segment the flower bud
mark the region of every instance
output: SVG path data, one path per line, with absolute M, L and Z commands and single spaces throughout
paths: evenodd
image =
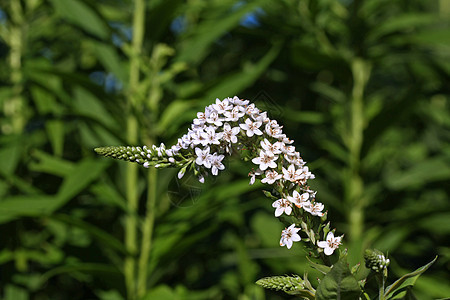
M 299 276 L 296 275 L 292 276 L 275 276 L 263 278 L 259 280 L 255 283 L 265 288 L 286 291 L 290 291 L 300 289 L 304 289 L 304 280 Z
M 382 252 L 376 249 L 366 249 L 365 252 L 364 256 L 365 262 L 366 267 L 376 272 L 381 272 L 385 269 L 386 269 L 390 262 L 390 260 L 386 258 Z

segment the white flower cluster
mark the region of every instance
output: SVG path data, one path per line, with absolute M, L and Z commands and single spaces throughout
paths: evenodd
M 204 112 L 198 113 L 187 133 L 178 139 L 177 144 L 166 150 L 164 145 L 152 148 L 150 152 L 169 164 L 183 166 L 177 177 L 182 178 L 189 164 L 198 177 L 200 182 L 204 182 L 205 175 L 209 172 L 213 175 L 218 175 L 218 171 L 226 169 L 223 163 L 224 155 L 230 154 L 236 149 L 240 149 L 245 146 L 251 153 L 251 160 L 257 167 L 250 174 L 250 184 L 254 183 L 257 177 L 263 183 L 274 185 L 281 198 L 273 202 L 276 218 L 283 214 L 290 215 L 297 207 L 303 214 L 303 210 L 313 216 L 323 217 L 324 204 L 315 201 L 316 192 L 310 190 L 306 180 L 315 178 L 299 154 L 291 144 L 293 143 L 282 131 L 282 127 L 274 120 L 269 119 L 266 112 L 260 111 L 253 103 L 235 97 L 222 100 L 216 99 L 216 103 L 206 107 Z M 300 229 L 293 224 L 283 231 L 279 245 L 291 248 L 294 241 L 300 241 L 301 237 L 297 233 Z M 326 248 L 325 254 L 330 255 L 330 248 Z M 151 165 L 147 161 L 143 166 L 147 167 Z

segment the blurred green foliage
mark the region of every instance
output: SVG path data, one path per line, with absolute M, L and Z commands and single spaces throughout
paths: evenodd
M 146 1 L 142 20 L 133 22 L 133 7 L 141 0 L 0 0 L 0 227 L 0 293 L 5 300 L 46 299 L 132 299 L 126 285 L 124 263 L 136 258 L 125 239 L 129 224 L 135 223 L 137 241 L 146 236 L 140 228 L 145 221 L 148 192 L 155 196 L 152 244 L 148 263 L 138 267 L 146 271 L 144 299 L 280 299 L 282 295 L 264 291 L 253 283 L 263 276 L 310 272 L 311 278 L 318 277 L 304 259 L 305 253 L 298 244 L 290 251 L 277 246 L 282 225 L 273 216 L 272 208 L 261 192 L 261 185 L 248 186 L 247 173 L 251 164 L 229 160 L 226 173 L 201 185 L 189 179 L 176 180 L 175 170 L 153 171 L 129 169 L 128 164 L 97 157 L 91 149 L 98 146 L 173 142 L 186 131 L 192 117 L 215 99 L 238 95 L 251 100 L 284 125 L 285 132 L 293 139 L 316 178 L 311 184 L 329 211 L 329 217 L 339 233 L 344 233 L 351 264 L 361 262 L 363 250 L 370 246 L 389 253 L 391 274 L 398 277 L 440 255 L 436 263 L 416 283 L 415 291 L 419 299 L 450 297 L 450 261 L 450 108 L 450 3 L 444 0 L 286 0 Z M 130 212 L 130 190 L 140 200 Z M 139 31 L 143 34 L 141 43 L 131 40 Z M 136 178 L 126 175 L 139 172 Z

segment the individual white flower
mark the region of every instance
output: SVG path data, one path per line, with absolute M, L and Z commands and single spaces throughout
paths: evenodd
M 284 213 L 287 215 L 290 215 L 292 211 L 291 203 L 285 199 L 281 198 L 283 199 L 279 199 L 273 202 L 272 207 L 276 208 L 275 213 L 275 217 L 278 217 Z
M 318 247 L 322 248 L 324 249 L 324 253 L 329 256 L 329 255 L 333 254 L 334 250 L 338 248 L 341 243 L 341 238 L 343 237 L 334 237 L 334 236 L 333 232 L 329 232 L 327 235 L 326 240 L 324 241 L 318 241 L 317 243 Z
M 282 152 L 286 154 L 284 155 L 291 156 L 295 155 L 295 147 L 291 145 L 287 145 L 284 143 L 283 142 L 284 146 L 281 149 Z
M 217 155 L 217 153 L 214 153 L 211 157 L 211 171 L 213 175 L 218 175 L 218 171 L 221 170 L 225 169 L 225 166 L 220 162 L 224 159 L 224 155 Z
M 265 138 L 265 139 L 261 141 L 261 146 L 266 152 L 270 152 L 275 155 L 281 153 L 281 143 L 279 142 L 272 144 Z
M 193 137 L 192 130 L 188 129 L 188 133 L 184 134 L 181 138 L 182 142 L 181 145 L 183 149 L 187 149 L 191 144 L 193 140 L 192 137 Z
M 279 138 L 282 132 L 280 128 L 273 128 L 270 123 L 267 123 L 265 127 L 265 131 L 269 137 Z
M 254 103 L 253 103 L 249 105 L 245 108 L 245 110 L 246 114 L 251 116 L 255 114 L 258 114 L 260 112 L 258 108 L 257 109 Z
M 306 164 L 305 163 L 301 156 L 299 152 L 295 152 L 294 155 L 289 155 L 285 154 L 285 158 L 290 164 L 294 164 L 295 166 L 302 167 Z
M 304 168 L 303 166 L 303 170 L 302 174 L 303 173 L 305 177 L 305 179 L 314 179 L 315 177 L 315 175 L 310 172 L 308 167 L 306 165 Z
M 288 144 L 293 144 L 294 142 L 294 140 L 290 140 L 285 134 L 283 134 L 278 138 L 281 138 L 283 143 Z
M 182 148 L 182 141 L 180 137 L 177 142 L 177 144 L 173 145 L 171 148 L 174 154 L 178 154 L 179 152 Z M 150 152 L 147 156 L 149 159 L 151 155 L 151 154 Z M 149 152 L 149 150 L 146 151 Z
M 255 171 L 256 170 L 252 170 L 248 175 L 250 178 L 250 183 L 248 184 L 253 185 L 255 182 L 256 176 L 258 176 L 262 174 L 262 172 L 259 168 Z
M 216 125 L 217 126 L 222 126 L 222 120 L 221 120 L 217 111 L 213 110 L 210 114 L 208 118 L 207 116 L 206 122 L 212 124 Z
M 244 100 L 240 99 L 236 96 L 231 100 L 229 101 L 235 105 L 244 106 L 245 106 L 249 104 L 249 100 Z
M 216 110 L 218 114 L 223 114 L 227 111 L 232 109 L 233 108 L 232 105 L 229 104 L 229 100 L 230 99 L 226 98 L 222 101 L 219 101 L 221 100 L 217 98 L 216 100 L 216 104 L 213 104 L 212 107 Z
M 207 145 L 208 144 L 216 144 L 216 145 L 220 144 L 220 140 L 222 136 L 223 133 L 219 132 L 220 133 L 216 133 L 216 129 L 212 126 L 209 126 L 202 132 L 200 134 L 202 137 L 204 141 L 203 143 Z
M 196 125 L 201 125 L 205 124 L 206 120 L 206 114 L 203 112 L 198 112 L 197 114 L 197 118 L 193 120 L 193 124 Z
M 197 157 L 196 160 L 196 164 L 198 165 L 202 165 L 207 168 L 211 168 L 211 159 L 210 148 L 208 147 L 203 150 L 202 150 L 199 148 L 195 148 L 195 152 Z
M 259 113 L 254 114 L 251 116 L 255 121 L 262 122 L 260 123 L 265 124 L 269 122 L 270 120 L 267 116 L 267 112 L 261 112 Z
M 257 135 L 261 135 L 263 134 L 261 130 L 258 128 L 263 124 L 260 122 L 254 122 L 248 118 L 247 117 L 244 124 L 240 124 L 240 127 L 245 130 L 248 137 L 252 137 L 255 133 Z
M 277 163 L 276 165 L 275 160 L 277 160 L 278 156 L 274 156 L 272 153 L 263 151 L 261 149 L 260 154 L 260 156 L 252 159 L 252 162 L 255 164 L 259 165 L 259 168 L 264 171 L 265 170 L 269 167 L 271 168 L 275 168 L 277 167 Z
M 238 106 L 236 106 L 230 111 L 224 111 L 225 121 L 232 121 L 234 122 L 240 120 L 238 119 L 245 115 L 245 112 L 241 111 L 242 107 Z
M 208 143 L 205 137 L 208 135 L 204 132 L 204 128 L 198 128 L 194 130 L 192 130 L 191 138 L 191 142 L 194 146 L 202 144 L 200 145 L 206 146 Z
M 288 196 L 287 199 L 299 208 L 302 208 L 304 205 L 309 203 L 309 201 L 307 201 L 309 198 L 309 193 L 305 193 L 301 194 L 297 191 L 295 189 L 292 196 Z
M 235 143 L 237 142 L 237 138 L 236 135 L 239 134 L 240 130 L 240 128 L 238 127 L 233 127 L 233 128 L 227 123 L 225 123 L 223 127 L 223 139 L 228 142 Z
M 293 242 L 296 242 L 301 240 L 301 237 L 300 237 L 297 232 L 302 228 L 295 228 L 295 224 L 293 224 L 287 228 L 284 229 L 281 234 L 280 245 L 281 246 L 287 246 L 287 247 L 289 250 L 292 246 Z
M 322 217 L 324 213 L 321 211 L 324 209 L 324 205 L 322 203 L 318 202 L 314 202 L 310 204 L 312 205 L 305 205 L 303 208 L 312 215 L 313 215 L 317 216 Z
M 272 184 L 277 180 L 281 179 L 282 177 L 282 175 L 277 173 L 275 170 L 269 170 L 265 172 L 265 178 L 264 178 L 260 181 L 263 183 Z
M 289 169 L 282 168 L 283 176 L 283 178 L 287 180 L 292 182 L 296 182 L 298 180 L 301 173 L 302 169 L 298 169 L 298 170 L 294 167 L 296 166 L 292 164 L 287 168 Z

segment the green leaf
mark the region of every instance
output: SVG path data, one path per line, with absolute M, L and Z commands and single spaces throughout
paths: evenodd
M 344 256 L 335 264 L 333 266 L 330 272 L 328 272 L 320 283 L 317 289 L 316 294 L 316 300 L 322 300 L 337 299 L 346 300 L 344 299 L 352 300 L 357 299 L 361 292 L 359 285 L 357 281 L 352 274 L 348 266 L 346 257 Z
M 99 177 L 110 163 L 110 161 L 106 160 L 98 160 L 89 158 L 85 158 L 85 159 L 79 162 L 71 173 L 65 178 L 61 187 L 58 192 L 58 197 L 61 206 L 68 201 L 77 194 L 84 189 L 93 181 Z
M 100 300 L 124 300 L 123 296 L 121 295 L 119 291 L 115 290 L 109 290 L 107 291 L 97 291 L 96 293 Z
M 440 234 L 444 236 L 446 235 L 450 235 L 450 212 L 443 212 L 441 213 L 436 213 L 429 216 L 423 219 L 418 223 L 418 227 L 424 228 L 428 232 L 432 232 L 436 234 Z
M 411 36 L 412 40 L 417 43 L 426 46 L 445 46 L 444 50 L 450 46 L 450 31 L 448 28 L 438 29 L 434 28 L 430 30 L 426 30 Z
M 208 53 L 209 47 L 220 37 L 228 32 L 234 27 L 238 25 L 240 21 L 244 16 L 262 5 L 266 0 L 260 1 L 245 2 L 231 13 L 229 13 L 220 18 L 212 18 L 209 20 L 203 22 L 194 29 L 195 34 L 189 38 L 183 43 L 176 61 L 184 61 L 196 64 L 203 60 L 203 59 Z M 229 10 L 232 10 L 236 3 L 235 1 L 231 1 L 226 5 L 229 5 Z
M 96 293 L 100 300 L 124 300 L 123 296 L 116 290 L 109 290 L 107 291 L 99 291 Z
M 11 221 L 21 216 L 36 216 L 45 215 L 51 212 L 55 207 L 58 202 L 55 197 L 47 196 L 40 196 L 37 195 L 33 196 L 20 196 L 10 197 L 1 201 L 0 202 L 0 224 Z
M 90 33 L 91 33 L 101 38 L 106 39 L 108 35 L 109 30 L 106 24 L 94 10 L 82 1 L 78 0 L 51 0 L 52 3 L 55 9 L 62 17 L 66 19 Z
M 96 52 L 96 56 L 105 68 L 108 71 L 115 75 L 119 79 L 120 79 L 122 83 L 127 83 L 127 75 L 122 64 L 120 60 L 120 56 L 119 56 L 115 47 L 111 45 L 99 42 L 94 42 L 94 48 Z
M 248 63 L 248 65 L 238 72 L 227 75 L 219 79 L 218 83 L 209 90 L 206 94 L 205 98 L 208 102 L 208 105 L 211 99 L 228 97 L 236 95 L 244 89 L 253 84 L 277 57 L 283 45 L 279 40 L 278 42 L 274 42 L 272 47 L 263 58 L 262 58 L 255 64 Z
M 42 151 L 36 149 L 32 152 L 32 156 L 34 159 L 34 161 L 30 163 L 30 168 L 32 171 L 46 173 L 62 177 L 68 176 L 71 172 L 72 173 L 75 167 L 75 163 L 56 157 Z
M 410 30 L 415 27 L 425 26 L 432 23 L 436 21 L 436 16 L 431 14 L 423 14 L 425 13 L 417 14 L 409 13 L 401 15 L 391 18 L 382 23 L 378 26 L 374 26 L 372 32 L 368 35 L 367 40 L 373 41 L 385 35 L 401 30 Z
M 398 299 L 403 299 L 407 293 L 408 289 L 412 288 L 416 281 L 419 276 L 423 273 L 437 260 L 437 255 L 431 262 L 419 268 L 413 272 L 406 274 L 396 281 L 391 285 L 386 288 L 384 297 L 389 300 Z
M 316 299 L 314 295 L 311 291 L 304 289 L 302 290 L 286 291 L 286 293 L 290 295 L 294 295 L 303 299 L 313 300 Z
M 311 267 L 315 269 L 324 274 L 326 274 L 330 272 L 331 268 L 328 266 L 320 264 L 313 262 L 307 255 L 306 257 Z
M 158 124 L 158 131 L 162 133 L 169 129 L 176 128 L 168 131 L 176 130 L 177 126 L 172 125 L 178 125 L 184 121 L 191 120 L 191 116 L 187 116 L 186 112 L 194 106 L 195 104 L 189 101 L 183 100 L 176 100 L 171 102 L 163 112 Z
M 250 222 L 252 230 L 256 233 L 258 237 L 261 241 L 261 244 L 265 247 L 272 247 L 279 239 L 278 237 L 283 225 L 277 220 L 273 217 L 273 213 L 269 215 L 268 213 L 264 212 L 259 212 L 254 215 Z
M 116 206 L 120 208 L 125 212 L 128 210 L 127 204 L 125 199 L 123 197 L 117 190 L 116 188 L 110 185 L 103 183 L 92 185 L 91 190 L 95 195 L 98 201 L 100 201 L 107 205 L 111 205 Z
M 106 274 L 106 275 L 115 274 L 119 274 L 119 270 L 111 266 L 106 264 L 94 263 L 77 263 L 79 262 L 68 265 L 61 266 L 50 270 L 42 275 L 41 280 L 44 282 L 48 281 L 52 277 L 61 274 L 68 273 L 68 274 L 81 272 L 88 273 L 99 273 L 103 275 Z
M 19 162 L 23 149 L 23 145 L 20 139 L 13 136 L 9 137 L 5 137 L 0 140 L 0 174 L 7 176 L 13 174 Z
M 0 202 L 0 223 L 7 222 L 21 216 L 40 216 L 49 214 L 62 206 L 90 184 L 94 180 L 100 175 L 109 164 L 109 162 L 105 160 L 95 160 L 87 158 L 79 163 L 65 178 L 61 187 L 56 197 L 52 196 L 32 195 L 34 196 L 18 196 L 7 198 Z
M 447 156 L 438 156 L 440 157 L 430 158 L 421 162 L 417 163 L 410 168 L 401 172 L 397 172 L 392 174 L 386 178 L 386 183 L 388 187 L 394 190 L 403 190 L 408 188 L 413 189 L 417 189 L 427 183 L 437 181 L 445 181 L 450 179 L 450 158 Z
M 148 293 L 139 300 L 151 300 L 155 299 L 166 300 L 176 299 L 176 295 L 173 290 L 169 287 L 165 285 L 160 285 L 147 292 Z
M 48 115 L 46 114 L 58 115 L 60 111 L 59 107 L 54 95 L 42 88 L 37 86 L 32 86 L 31 91 L 34 102 L 35 102 L 40 115 Z M 50 119 L 45 122 L 45 125 L 48 136 L 51 143 L 54 154 L 58 156 L 62 156 L 64 143 L 64 124 L 62 120 L 54 119 Z
M 20 287 L 14 285 L 8 284 L 9 285 L 5 286 L 4 292 L 4 296 L 3 300 L 28 300 L 29 298 L 28 292 L 24 289 Z
M 73 104 L 73 108 L 76 113 L 81 116 L 85 116 L 97 121 L 105 126 L 105 127 L 113 129 L 119 129 L 118 125 L 114 118 L 107 110 L 102 100 L 94 95 L 89 91 L 81 87 L 77 87 L 74 92 L 75 96 L 75 100 Z
M 74 226 L 83 230 L 87 232 L 97 239 L 106 246 L 108 246 L 113 249 L 117 250 L 125 254 L 127 253 L 126 249 L 120 241 L 105 231 L 86 222 L 80 219 L 68 215 L 58 214 L 50 217 L 50 219 Z

